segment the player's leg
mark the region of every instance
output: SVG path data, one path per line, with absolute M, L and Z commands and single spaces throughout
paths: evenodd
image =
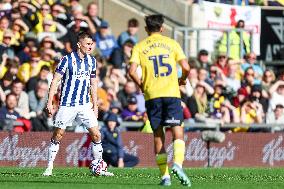
M 183 185 L 190 186 L 191 186 L 191 183 L 189 179 L 183 170 L 182 167 L 184 159 L 185 152 L 184 131 L 183 126 L 182 128 L 183 122 L 183 114 L 180 99 L 176 98 L 163 98 L 165 107 L 163 108 L 165 111 L 165 117 L 166 117 L 165 121 L 166 125 L 167 125 L 171 126 L 173 138 L 173 148 L 174 152 L 172 172 L 176 175 Z
M 73 107 L 60 107 L 57 114 L 55 119 L 54 124 L 55 129 L 52 136 L 48 150 L 48 164 L 46 169 L 44 173 L 42 174 L 45 176 L 51 176 L 52 174 L 53 167 L 53 163 L 59 150 L 59 148 L 60 142 L 62 138 L 66 128 L 66 126 L 71 125 L 76 116 L 76 112 Z
M 153 131 L 154 131 L 154 149 L 156 156 L 156 162 L 159 168 L 161 174 L 162 180 L 160 184 L 163 185 L 167 186 L 171 185 L 170 177 L 169 172 L 167 160 L 167 154 L 165 150 L 164 144 L 165 138 L 164 131 L 162 126 L 162 103 L 160 98 L 156 98 L 158 99 L 154 99 L 146 101 L 146 105 L 148 117 Z
M 101 140 L 101 134 L 99 129 L 98 122 L 95 115 L 94 111 L 91 109 L 91 105 L 90 104 L 86 104 L 88 105 L 81 106 L 78 113 L 77 117 L 80 121 L 87 129 L 92 140 L 92 150 L 93 158 L 96 159 L 102 159 L 103 150 Z M 109 172 L 104 172 L 100 174 L 103 176 L 114 176 L 114 174 Z

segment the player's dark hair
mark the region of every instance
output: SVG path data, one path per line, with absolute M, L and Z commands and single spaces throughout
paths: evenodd
M 83 31 L 84 32 L 80 32 L 78 35 L 77 40 L 80 41 L 81 39 L 90 38 L 92 39 L 92 37 L 91 33 Z
M 138 27 L 139 25 L 139 23 L 137 19 L 133 18 L 129 19 L 131 20 L 128 20 L 128 27 Z
M 163 15 L 159 14 L 155 14 L 157 15 L 150 15 L 145 17 L 145 20 L 146 26 L 148 30 L 148 32 L 159 32 L 164 22 L 164 20 Z

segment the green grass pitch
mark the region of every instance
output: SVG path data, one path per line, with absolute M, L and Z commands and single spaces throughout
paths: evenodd
M 0 167 L 0 188 L 3 189 L 82 189 L 100 189 L 134 189 L 163 188 L 158 185 L 159 181 L 159 174 L 158 169 L 152 168 L 146 168 L 120 169 L 110 168 L 110 171 L 114 172 L 115 176 L 113 177 L 96 177 L 92 176 L 87 168 L 54 168 L 54 175 L 50 177 L 46 177 L 40 176 L 44 169 L 42 168 L 27 168 L 5 167 Z M 192 168 L 190 169 L 186 169 L 187 174 L 191 177 L 192 184 L 192 188 L 207 189 L 260 189 L 264 188 L 271 189 L 284 189 L 284 168 L 271 169 L 257 168 Z M 172 186 L 167 188 L 186 188 L 181 186 L 177 179 L 172 177 Z

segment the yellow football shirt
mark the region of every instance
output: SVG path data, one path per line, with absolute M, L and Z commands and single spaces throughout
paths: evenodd
M 145 99 L 146 100 L 162 97 L 175 97 L 180 98 L 180 94 L 178 82 L 177 67 L 177 62 L 181 60 L 186 58 L 183 51 L 178 43 L 172 39 L 162 35 L 158 34 L 153 34 L 140 42 L 133 48 L 130 63 L 135 63 L 141 66 L 142 72 L 142 80 Z

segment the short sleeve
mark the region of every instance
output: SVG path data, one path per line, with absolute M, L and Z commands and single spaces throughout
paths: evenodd
M 176 55 L 175 57 L 176 61 L 180 61 L 181 60 L 186 59 L 186 57 L 182 49 L 178 43 L 176 41 L 176 53 L 175 51 Z
M 92 67 L 90 77 L 92 78 L 96 78 L 96 61 L 95 57 L 91 57 L 92 63 Z
M 60 61 L 55 71 L 56 72 L 62 75 L 64 75 L 66 71 L 68 63 L 67 62 L 67 58 L 65 55 Z
M 135 63 L 139 65 L 140 65 L 140 60 L 139 51 L 137 46 L 136 44 L 132 50 L 131 58 L 130 59 L 130 63 Z

